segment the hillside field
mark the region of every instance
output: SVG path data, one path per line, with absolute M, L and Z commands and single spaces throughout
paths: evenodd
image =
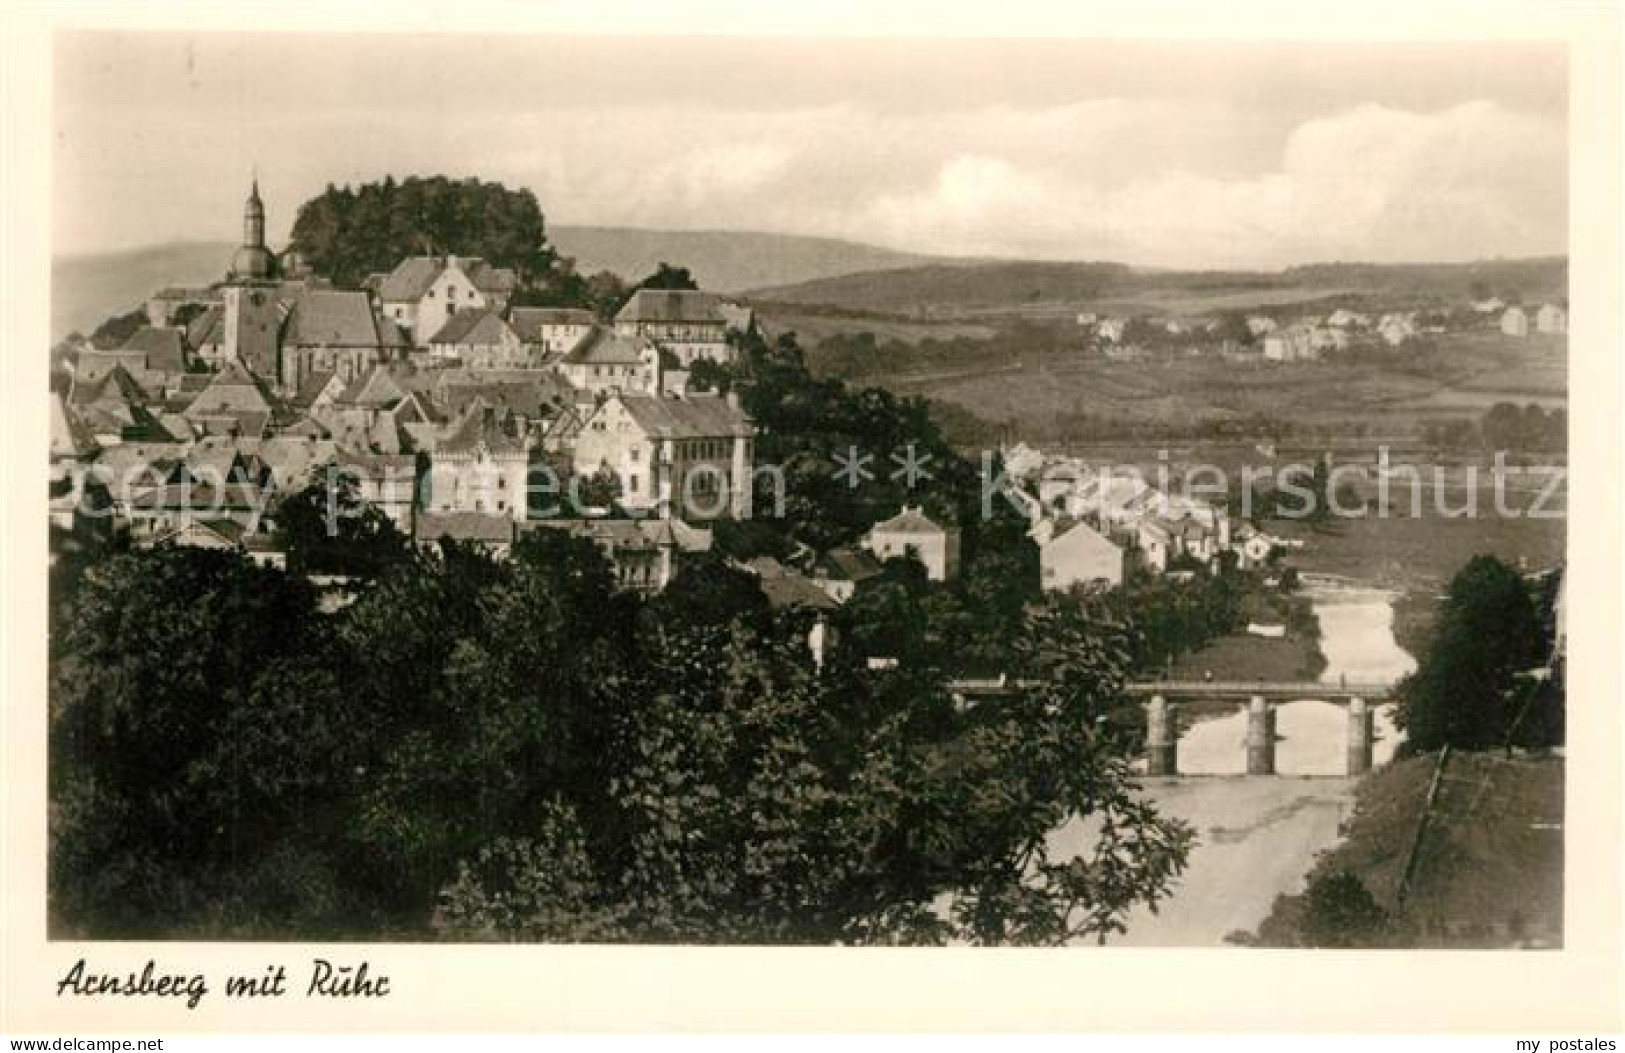
M 1567 345 L 1564 337 L 1537 336 L 1515 338 L 1489 333 L 1435 338 L 1436 348 L 1409 360 L 1390 355 L 1371 357 L 1352 354 L 1310 363 L 1237 363 L 1216 355 L 1113 360 L 1083 353 L 1024 356 L 1016 361 L 991 361 L 978 371 L 921 371 L 917 362 L 879 363 L 862 381 L 957 405 L 986 421 L 1011 424 L 1021 439 L 1065 439 L 1065 418 L 1082 414 L 1168 424 L 1263 415 L 1329 425 L 1344 421 L 1369 434 L 1404 433 L 1422 420 L 1479 415 L 1499 401 L 1563 406 L 1567 389 Z

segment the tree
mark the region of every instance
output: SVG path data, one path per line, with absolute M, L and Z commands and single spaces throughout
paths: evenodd
M 1246 313 L 1238 311 L 1227 311 L 1222 314 L 1216 323 L 1213 332 L 1214 338 L 1222 342 L 1232 341 L 1243 346 L 1251 345 L 1255 342 L 1256 336 L 1248 324 Z
M 392 178 L 354 188 L 328 186 L 323 193 L 300 206 L 292 229 L 292 247 L 302 253 L 314 269 L 342 286 L 355 286 L 373 272 L 392 270 L 405 256 L 423 254 L 477 256 L 494 266 L 515 268 L 522 290 L 546 286 L 558 257 L 546 240 L 544 215 L 530 189 L 509 190 L 500 183 L 435 176 L 426 178 L 410 177 L 398 183 Z
M 275 508 L 276 538 L 287 554 L 289 569 L 295 572 L 346 575 L 367 579 L 374 578 L 390 565 L 404 559 L 409 542 L 381 510 L 361 499 L 355 477 L 336 466 L 328 466 L 308 486 L 285 497 Z
M 585 508 L 596 509 L 612 509 L 620 499 L 622 492 L 620 477 L 607 463 L 591 475 L 582 478 L 579 489 L 580 504 Z
M 342 913 L 340 884 L 333 874 L 335 815 L 366 727 L 340 693 L 345 667 L 316 612 L 315 595 L 304 579 L 256 566 L 235 553 L 164 547 L 150 552 L 112 554 L 85 570 L 74 591 L 51 681 L 51 915 L 56 932 L 151 938 L 185 933 L 254 934 L 331 931 Z
M 586 850 L 585 838 L 572 808 L 555 800 L 542 807 L 537 838 L 500 839 L 480 849 L 473 860 L 459 862 L 456 879 L 442 891 L 433 927 L 452 937 L 515 942 L 603 942 L 624 938 L 615 908 L 603 904 L 603 885 Z
M 124 345 L 135 332 L 148 324 L 148 317 L 144 307 L 137 307 L 128 312 L 110 317 L 102 322 L 92 333 L 90 339 L 93 346 L 100 350 L 116 349 Z
M 663 261 L 658 264 L 657 270 L 633 286 L 633 291 L 645 289 L 654 290 L 696 290 L 700 287 L 691 274 L 688 268 L 673 265 Z
M 1314 948 L 1353 948 L 1378 946 L 1386 926 L 1387 915 L 1358 877 L 1344 870 L 1328 873 L 1318 873 L 1311 880 L 1305 893 L 1300 929 L 1302 945 Z
M 1478 556 L 1469 561 L 1452 581 L 1446 598 L 1441 602 L 1435 635 L 1416 672 L 1403 685 L 1398 721 L 1407 733 L 1407 748 L 1423 753 L 1447 745 L 1461 749 L 1482 749 L 1506 743 L 1522 703 L 1516 693 L 1518 673 L 1539 663 L 1541 636 L 1536 609 L 1521 575 L 1494 557 Z

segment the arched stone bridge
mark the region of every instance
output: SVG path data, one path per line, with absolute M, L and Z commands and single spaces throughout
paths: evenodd
M 1171 708 L 1176 702 L 1201 699 L 1246 701 L 1248 717 L 1246 770 L 1249 775 L 1275 775 L 1275 705 L 1306 700 L 1326 701 L 1348 707 L 1345 774 L 1353 776 L 1363 775 L 1372 768 L 1374 731 L 1372 704 L 1392 699 L 1395 685 L 1387 682 L 1308 682 L 1180 681 L 1137 681 L 1126 686 L 1130 695 L 1147 699 L 1146 772 L 1153 777 L 1178 775 L 1177 751 L 1178 725 Z
M 1127 694 L 1145 701 L 1147 716 L 1146 754 L 1148 776 L 1177 776 L 1178 728 L 1173 709 L 1180 701 L 1215 700 L 1245 703 L 1248 712 L 1247 769 L 1248 775 L 1275 775 L 1275 705 L 1310 700 L 1346 705 L 1348 714 L 1345 774 L 1355 777 L 1371 770 L 1373 755 L 1373 706 L 1394 699 L 1396 683 L 1379 681 L 1213 681 L 1150 680 L 1127 683 Z M 1021 686 L 1002 677 L 996 680 L 961 680 L 950 686 L 960 698 L 991 697 L 1004 694 Z

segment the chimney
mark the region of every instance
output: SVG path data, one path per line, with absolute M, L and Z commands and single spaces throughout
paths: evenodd
M 736 410 L 740 408 L 740 398 L 737 391 L 730 389 L 725 396 L 728 407 Z

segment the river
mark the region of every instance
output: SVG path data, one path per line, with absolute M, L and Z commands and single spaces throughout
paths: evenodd
M 1278 894 L 1298 891 L 1318 852 L 1335 846 L 1352 804 L 1356 780 L 1344 777 L 1347 717 L 1343 705 L 1308 699 L 1277 706 L 1277 777 L 1245 777 L 1246 714 L 1239 707 L 1234 715 L 1199 722 L 1182 731 L 1178 756 L 1180 772 L 1203 777 L 1147 780 L 1144 792 L 1167 814 L 1190 824 L 1198 837 L 1187 867 L 1171 897 L 1155 913 L 1144 907 L 1130 915 L 1127 933 L 1109 941 L 1121 946 L 1216 946 L 1232 931 L 1257 929 Z M 1411 671 L 1416 663 L 1393 638 L 1393 593 L 1332 579 L 1310 579 L 1305 586 L 1321 626 L 1321 649 L 1328 662 L 1321 682 L 1393 680 Z M 1399 739 L 1387 705 L 1375 710 L 1374 762 L 1380 765 L 1390 759 Z M 1050 843 L 1055 851 L 1082 852 L 1088 837 L 1084 825 L 1075 822 L 1060 829 Z

